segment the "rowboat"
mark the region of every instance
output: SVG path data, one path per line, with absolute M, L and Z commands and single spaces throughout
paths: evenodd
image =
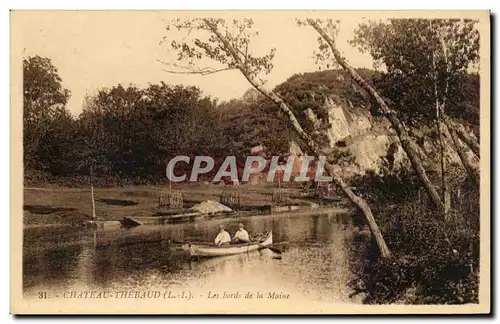
M 252 242 L 240 244 L 235 244 L 220 246 L 213 244 L 194 244 L 190 243 L 182 245 L 183 250 L 192 257 L 212 257 L 225 256 L 243 253 L 263 249 L 273 244 L 272 231 L 267 236 L 264 241 L 258 242 Z

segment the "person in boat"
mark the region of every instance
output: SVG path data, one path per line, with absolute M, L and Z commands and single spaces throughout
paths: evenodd
M 244 225 L 241 223 L 240 222 L 238 231 L 235 234 L 233 238 L 233 243 L 238 244 L 247 243 L 250 241 L 248 232 L 244 229 Z
M 224 225 L 220 225 L 219 228 L 219 232 L 215 239 L 215 244 L 220 246 L 221 245 L 228 245 L 231 243 L 231 239 L 230 234 L 226 231 L 225 230 Z

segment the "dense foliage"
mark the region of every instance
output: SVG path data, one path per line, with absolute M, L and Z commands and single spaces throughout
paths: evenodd
M 383 22 L 373 21 L 361 24 L 356 31 L 352 44 L 358 46 L 361 51 L 370 53 L 376 64 L 385 66 L 385 71 L 374 79 L 374 83 L 382 94 L 391 102 L 393 107 L 401 111 L 401 116 L 406 122 L 414 124 L 435 117 L 436 104 L 442 107 L 446 113 L 462 118 L 472 118 L 477 122 L 478 106 L 469 106 L 470 85 L 478 80 L 478 74 L 470 75 L 469 72 L 475 68 L 479 60 L 479 32 L 475 27 L 476 21 L 455 19 L 392 19 Z
M 365 303 L 453 304 L 478 303 L 479 251 L 479 185 L 466 177 L 462 168 L 452 164 L 445 168 L 444 157 L 444 146 L 441 141 L 441 172 L 429 172 L 430 183 L 437 184 L 441 176 L 442 200 L 446 200 L 443 187 L 449 186 L 450 208 L 449 213 L 438 213 L 429 200 L 414 170 L 385 168 L 381 174 L 370 173 L 353 181 L 362 195 L 377 212 L 376 219 L 393 255 L 390 259 L 380 258 L 374 245 L 368 245 L 368 250 L 360 252 L 358 256 L 359 263 L 354 262 L 353 270 L 359 276 L 352 286 L 365 293 Z M 384 67 L 383 72 L 373 77 L 373 83 L 385 100 L 406 124 L 421 129 L 440 129 L 443 114 L 467 121 L 477 130 L 479 122 L 479 75 L 469 72 L 476 69 L 479 56 L 479 33 L 473 20 L 435 19 L 390 19 L 382 21 L 371 21 L 359 25 L 352 43 L 371 55 L 375 62 Z M 390 165 L 390 161 L 386 158 L 383 162 Z M 462 165 L 469 163 L 461 158 Z
M 456 176 L 449 176 L 451 191 L 451 211 L 445 219 L 435 212 L 413 171 L 404 169 L 391 172 L 387 170 L 381 174 L 370 173 L 352 181 L 353 183 L 376 211 L 376 218 L 393 254 L 392 259 L 381 259 L 376 245 L 361 245 L 352 264 L 353 272 L 358 276 L 350 283 L 359 292 L 365 293 L 364 303 L 456 304 L 478 303 L 479 275 L 479 188 L 460 173 L 450 172 Z
M 52 63 L 50 59 L 36 56 L 23 59 L 23 118 L 24 140 L 24 162 L 27 167 L 37 169 L 42 169 L 51 168 L 47 164 L 51 162 L 44 159 L 44 151 L 50 150 L 54 153 L 60 148 L 47 147 L 40 141 L 47 136 L 50 138 L 58 138 L 58 130 L 66 124 L 70 122 L 71 118 L 65 106 L 68 101 L 70 94 L 68 90 L 63 88 L 61 82 L 57 69 Z
M 251 148 L 258 145 L 266 147 L 269 154 L 286 154 L 291 136 L 287 123 L 273 107 L 253 91 L 248 91 L 242 98 L 220 103 L 205 95 L 197 87 L 171 86 L 164 83 L 152 84 L 145 88 L 117 85 L 107 89 L 101 89 L 94 94 L 86 97 L 84 109 L 76 119 L 65 108 L 70 93 L 62 87 L 62 81 L 49 59 L 36 57 L 25 59 L 25 116 L 24 120 L 25 176 L 28 183 L 54 181 L 71 178 L 78 185 L 78 178 L 85 182 L 91 167 L 100 185 L 120 185 L 136 183 L 152 183 L 165 181 L 165 160 L 177 155 L 207 155 L 217 158 L 233 155 L 240 157 L 248 155 Z
M 295 138 L 288 121 L 276 107 L 276 102 L 283 106 L 283 100 L 317 144 L 324 144 L 315 137 L 318 125 L 303 112 L 312 108 L 323 127 L 329 127 L 325 103 L 326 97 L 347 109 L 370 109 L 375 116 L 379 109 L 346 72 L 335 70 L 295 75 L 272 91 L 281 101 L 270 102 L 271 92 L 265 98 L 261 95 L 266 93 L 255 80 L 259 75 L 271 72 L 274 49 L 261 57 L 254 57 L 245 50 L 229 56 L 228 45 L 213 35 L 205 43 L 196 38 L 192 44 L 171 42 L 170 46 L 186 61 L 193 74 L 208 74 L 230 69 L 239 69 L 256 90 L 250 89 L 242 98 L 220 103 L 204 94 L 197 87 L 151 84 L 145 88 L 117 85 L 88 96 L 83 112 L 75 119 L 66 108 L 69 95 L 49 58 L 31 57 L 24 60 L 24 162 L 26 183 L 68 180 L 77 185 L 78 179 L 87 179 L 89 170 L 93 171 L 101 185 L 118 185 L 165 182 L 165 160 L 176 155 L 209 155 L 217 159 L 228 155 L 247 156 L 253 146 L 262 145 L 269 155 L 284 155 Z M 392 168 L 392 161 L 387 157 L 389 168 L 380 173 L 370 173 L 358 179 L 348 179 L 374 210 L 378 223 L 393 255 L 391 259 L 380 259 L 374 244 L 365 246 L 369 250 L 359 251 L 362 262 L 354 267 L 360 282 L 354 285 L 367 293 L 365 303 L 407 302 L 412 303 L 457 303 L 478 302 L 479 233 L 479 187 L 465 179 L 463 169 L 458 172 L 442 167 L 441 179 L 446 181 L 456 196 L 452 202 L 450 214 L 438 214 L 426 200 L 421 187 L 422 183 L 413 170 Z M 472 20 L 444 20 L 395 19 L 360 25 L 353 43 L 370 54 L 377 63 L 385 65 L 382 73 L 359 68 L 357 72 L 375 88 L 403 122 L 414 129 L 434 127 L 434 122 L 439 125 L 438 111 L 473 124 L 477 131 L 479 120 L 479 75 L 470 73 L 478 59 L 479 35 Z M 168 26 L 176 30 L 197 28 L 214 32 L 218 24 L 226 28 L 225 21 L 207 19 L 179 20 Z M 227 36 L 234 47 L 248 49 L 249 39 L 244 31 L 253 24 L 250 20 L 234 21 L 238 34 Z M 222 64 L 222 69 L 198 69 L 195 63 L 204 56 Z M 317 60 L 326 61 L 330 52 L 329 47 L 321 40 Z M 437 183 L 438 174 L 429 171 L 430 182 Z M 350 163 L 349 156 L 339 156 L 339 160 Z
M 145 88 L 117 85 L 108 89 L 101 89 L 94 94 L 86 97 L 84 109 L 76 119 L 65 108 L 70 92 L 63 88 L 63 82 L 49 59 L 37 57 L 25 59 L 25 124 L 24 131 L 25 175 L 28 183 L 53 181 L 57 182 L 65 178 L 79 186 L 78 180 L 87 182 L 90 165 L 101 185 L 117 185 L 161 182 L 165 181 L 165 159 L 180 154 L 186 155 L 203 154 L 219 158 L 229 155 L 246 156 L 251 148 L 262 144 L 270 155 L 287 155 L 290 140 L 297 140 L 286 118 L 269 102 L 253 89 L 248 90 L 242 98 L 219 102 L 205 95 L 196 87 L 171 86 L 164 83 L 152 84 Z M 372 107 L 364 92 L 353 85 L 346 74 L 339 70 L 329 70 L 292 76 L 275 89 L 294 110 L 304 128 L 309 129 L 312 124 L 305 119 L 304 109 L 310 108 L 322 119 L 326 120 L 325 100 L 328 96 L 344 107 Z M 467 83 L 471 93 L 466 104 L 474 107 L 478 107 L 477 80 L 471 76 L 471 82 Z M 379 75 L 371 70 L 357 69 L 366 79 L 375 78 Z

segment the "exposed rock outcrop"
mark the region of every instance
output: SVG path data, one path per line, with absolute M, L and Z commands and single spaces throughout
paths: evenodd
M 349 178 L 356 175 L 363 175 L 369 170 L 380 172 L 385 167 L 395 171 L 401 168 L 410 168 L 411 164 L 405 153 L 397 136 L 389 121 L 383 117 L 374 117 L 368 107 L 357 107 L 350 104 L 338 104 L 335 99 L 327 98 L 322 108 L 326 110 L 326 119 L 320 119 L 311 108 L 305 109 L 304 114 L 310 124 L 325 140 L 324 155 L 335 154 L 345 155 L 346 162 L 337 163 L 337 172 L 341 173 L 343 178 Z M 426 170 L 431 174 L 439 174 L 439 146 L 437 132 L 435 127 L 424 127 L 422 128 L 411 128 L 407 131 L 417 145 L 416 150 Z M 292 172 L 292 179 L 300 173 L 302 164 L 305 159 L 306 155 L 297 142 L 292 140 L 289 145 L 289 154 L 294 157 Z M 462 165 L 449 134 L 444 131 L 445 157 L 447 165 L 453 164 Z M 267 149 L 261 145 L 250 148 L 251 155 L 259 155 L 269 159 Z M 262 174 L 251 174 L 249 183 L 258 183 L 266 181 L 265 169 Z M 310 162 L 308 175 L 313 179 L 316 171 L 316 163 Z M 468 150 L 467 155 L 470 160 L 477 164 L 479 160 L 472 150 Z M 471 130 L 467 135 L 477 140 Z
M 395 169 L 410 166 L 409 160 L 401 146 L 395 132 L 385 118 L 372 116 L 368 107 L 346 107 L 337 103 L 332 98 L 326 98 L 324 106 L 327 112 L 328 120 L 319 120 L 314 112 L 310 108 L 305 111 L 306 116 L 316 129 L 320 129 L 326 136 L 330 149 L 347 152 L 352 156 L 353 162 L 344 166 L 342 171 L 346 177 L 358 174 L 365 174 L 369 169 L 379 173 L 384 160 L 389 160 L 391 167 Z M 410 134 L 419 146 L 419 155 L 431 172 L 437 170 L 439 154 L 437 138 L 435 129 L 410 129 Z M 455 150 L 451 138 L 445 136 L 445 156 L 447 163 L 460 165 L 460 158 Z M 290 154 L 296 155 L 301 150 L 296 148 L 297 144 L 291 143 Z M 467 156 L 474 162 L 479 163 L 474 153 L 470 151 Z M 475 135 L 471 133 L 471 138 Z

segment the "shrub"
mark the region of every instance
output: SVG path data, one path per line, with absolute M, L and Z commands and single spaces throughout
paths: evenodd
M 355 285 L 361 285 L 366 293 L 365 303 L 388 303 L 435 304 L 478 303 L 479 243 L 479 188 L 465 180 L 460 183 L 461 199 L 452 203 L 452 209 L 446 219 L 439 213 L 422 205 L 410 188 L 414 185 L 413 176 L 401 178 L 401 185 L 395 187 L 398 178 L 392 177 L 381 179 L 370 173 L 369 182 L 363 192 L 367 199 L 383 201 L 386 208 L 380 208 L 375 214 L 383 235 L 393 255 L 391 259 L 379 259 L 377 246 L 373 242 L 361 255 L 362 262 L 354 265 L 354 270 L 361 282 Z M 398 188 L 398 195 L 387 196 L 391 189 Z M 390 208 L 391 201 L 395 207 Z
M 410 299 L 412 303 L 453 304 L 478 302 L 478 291 L 479 241 L 478 230 L 475 228 L 450 225 L 446 221 L 429 218 L 406 218 L 401 215 L 396 215 L 383 233 L 389 247 L 393 252 L 393 257 L 387 260 L 383 259 L 376 260 L 377 252 L 371 250 L 372 257 L 363 265 L 362 274 L 366 289 L 369 293 L 367 303 L 387 303 Z M 410 290 L 414 296 L 408 296 Z

